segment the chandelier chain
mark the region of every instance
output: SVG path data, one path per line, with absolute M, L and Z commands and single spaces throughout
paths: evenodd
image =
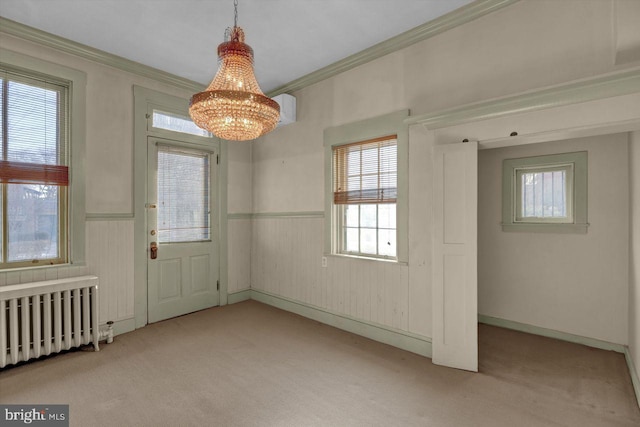
M 238 0 L 234 0 L 234 27 L 237 27 L 238 15 Z

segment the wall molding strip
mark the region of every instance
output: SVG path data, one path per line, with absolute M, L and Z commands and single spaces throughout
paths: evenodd
M 638 376 L 638 372 L 635 367 L 629 348 L 625 345 L 624 351 L 625 359 L 628 366 L 629 371 L 636 398 L 639 406 L 640 406 L 640 380 Z
M 445 110 L 409 117 L 404 122 L 409 125 L 420 124 L 431 130 L 471 122 L 498 118 L 516 114 L 527 113 L 540 110 L 640 92 L 640 67 L 634 69 L 576 81 L 569 83 L 487 101 L 483 101 Z
M 252 219 L 253 215 L 252 213 L 229 213 L 228 212 L 227 217 L 229 220 L 236 219 L 234 220 L 247 219 Z
M 228 299 L 227 303 L 229 304 L 233 304 L 249 300 L 251 299 L 251 290 L 249 289 L 245 289 L 247 290 L 244 290 L 228 294 Z
M 291 218 L 324 218 L 324 211 L 301 211 L 299 212 L 272 212 L 250 213 L 229 213 L 227 216 L 228 219 L 233 220 L 259 219 L 276 218 L 282 219 Z
M 480 314 L 478 316 L 478 322 L 485 324 L 546 337 L 560 340 L 583 345 L 604 350 L 625 353 L 625 346 L 621 344 L 612 343 L 605 341 L 554 330 L 536 326 Z
M 482 140 L 478 141 L 479 149 L 491 149 L 517 145 L 556 141 L 560 140 L 604 135 L 634 131 L 640 129 L 640 118 L 634 119 L 611 122 L 604 125 L 600 123 L 594 125 L 557 129 L 521 135 Z
M 351 333 L 427 357 L 432 358 L 432 350 L 431 339 L 405 331 L 398 330 L 331 312 L 311 305 L 261 291 L 251 289 L 251 299 L 279 308 Z
M 366 63 L 434 36 L 515 3 L 520 0 L 478 0 L 433 20 L 421 25 L 373 46 L 290 82 L 267 93 L 267 96 L 272 97 L 282 93 L 291 93 Z
M 5 18 L 0 17 L 0 32 L 55 49 L 92 61 L 145 77 L 177 87 L 196 92 L 202 91 L 206 86 L 191 80 L 180 77 L 172 74 L 116 55 L 69 40 Z
M 88 221 L 115 221 L 132 220 L 136 219 L 133 213 L 86 213 L 85 218 Z
M 274 212 L 252 213 L 252 219 L 257 219 L 278 218 L 282 219 L 291 218 L 324 218 L 324 211 L 303 211 L 299 212 Z

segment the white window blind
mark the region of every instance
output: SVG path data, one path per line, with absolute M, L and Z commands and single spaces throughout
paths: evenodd
M 2 82 L 2 102 L 3 112 L 2 147 L 0 171 L 0 179 L 3 183 L 34 182 L 56 185 L 68 185 L 69 181 L 66 154 L 65 134 L 66 124 L 66 86 L 17 75 L 13 75 L 5 72 Z
M 397 198 L 397 140 L 395 135 L 360 142 L 333 147 L 333 162 L 334 204 L 385 203 L 395 203 Z
M 160 243 L 168 243 L 210 240 L 210 195 L 209 185 L 210 157 L 209 153 L 182 149 L 171 146 L 158 145 L 158 234 Z

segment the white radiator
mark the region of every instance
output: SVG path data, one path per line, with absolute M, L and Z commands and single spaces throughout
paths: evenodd
M 98 302 L 98 278 L 94 275 L 0 287 L 0 368 L 13 364 L 86 344 L 92 343 L 96 351 L 99 351 Z

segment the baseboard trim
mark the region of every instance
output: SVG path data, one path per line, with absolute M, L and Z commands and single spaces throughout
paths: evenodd
M 244 290 L 232 293 L 229 293 L 227 299 L 227 304 L 233 304 L 252 299 L 251 298 L 251 290 L 249 289 L 245 289 L 247 290 Z
M 629 349 L 626 345 L 624 351 L 625 358 L 629 371 L 636 398 L 640 408 L 640 380 L 638 374 Z
M 621 344 L 612 343 L 605 341 L 554 330 L 504 319 L 478 314 L 478 322 L 489 325 L 552 338 L 595 348 L 621 353 L 625 353 L 625 346 Z
M 251 299 L 270 305 L 337 328 L 358 335 L 414 353 L 430 358 L 432 357 L 432 346 L 431 339 L 404 331 L 397 330 L 365 321 L 338 314 L 307 304 L 265 292 L 251 289 Z

